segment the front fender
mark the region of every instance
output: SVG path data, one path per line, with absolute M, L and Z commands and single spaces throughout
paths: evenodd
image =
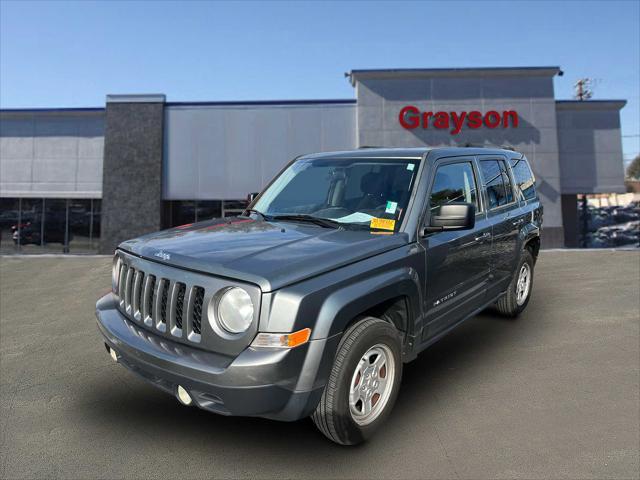
M 418 276 L 416 271 L 409 267 L 386 272 L 367 278 L 335 291 L 327 297 L 318 313 L 314 329 L 314 337 L 319 338 L 326 338 L 342 332 L 352 320 L 363 312 L 390 299 L 402 296 L 408 299 L 411 312 L 419 312 L 421 292 L 418 286 Z M 413 322 L 408 322 L 405 333 L 413 334 L 414 330 Z
M 285 333 L 307 328 L 312 329 L 311 340 L 330 339 L 321 357 L 306 365 L 298 388 L 317 387 L 324 384 L 330 372 L 342 332 L 360 314 L 388 300 L 402 296 L 407 298 L 409 311 L 406 335 L 414 335 L 421 318 L 422 292 L 420 279 L 424 277 L 424 252 L 418 244 L 410 244 L 282 289 L 263 295 L 259 329 L 264 332 Z
M 420 316 L 422 301 L 422 290 L 420 286 L 424 271 L 424 252 L 417 244 L 410 244 L 364 260 L 264 295 L 261 312 L 259 330 L 265 332 L 284 333 L 306 328 L 312 329 L 311 339 L 327 338 L 343 331 L 355 316 L 389 299 L 400 296 L 406 296 L 414 319 Z M 408 333 L 413 333 L 415 329 L 415 320 L 407 326 Z

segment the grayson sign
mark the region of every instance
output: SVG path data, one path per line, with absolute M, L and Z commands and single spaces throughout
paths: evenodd
M 410 130 L 420 127 L 427 130 L 431 124 L 435 129 L 450 129 L 450 133 L 453 135 L 459 134 L 465 124 L 468 129 L 477 129 L 483 126 L 492 129 L 500 127 L 505 128 L 513 127 L 514 128 L 518 127 L 518 113 L 515 111 L 503 111 L 502 113 L 493 110 L 489 111 L 484 114 L 479 111 L 446 112 L 442 111 L 434 112 L 429 111 L 425 112 L 421 112 L 416 106 L 409 105 L 402 108 L 398 116 L 399 122 L 403 128 Z

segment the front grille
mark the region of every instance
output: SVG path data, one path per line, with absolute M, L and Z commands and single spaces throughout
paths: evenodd
M 118 282 L 116 286 L 116 293 L 121 311 L 131 319 L 161 332 L 186 339 L 192 342 L 199 342 L 202 334 L 203 308 L 205 293 L 205 288 L 198 286 L 189 286 L 182 282 L 176 282 L 168 278 L 157 277 L 138 268 L 133 268 L 123 261 L 118 272 Z
M 194 333 L 201 334 L 202 309 L 204 297 L 204 288 L 196 286 L 194 289 L 194 295 L 193 322 L 193 329 Z

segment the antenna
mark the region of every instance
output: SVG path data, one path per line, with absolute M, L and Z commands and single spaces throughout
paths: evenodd
M 580 101 L 591 99 L 593 95 L 593 91 L 592 88 L 594 84 L 593 79 L 589 78 L 580 78 L 574 85 L 574 98 Z

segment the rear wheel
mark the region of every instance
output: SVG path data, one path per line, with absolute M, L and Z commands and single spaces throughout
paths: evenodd
M 511 317 L 517 317 L 526 307 L 530 299 L 533 283 L 534 262 L 533 257 L 528 249 L 522 252 L 520 261 L 505 295 L 496 303 L 496 307 L 501 314 Z
M 349 328 L 345 333 L 340 343 L 329 379 L 318 406 L 312 416 L 313 421 L 319 430 L 332 441 L 345 445 L 355 445 L 368 439 L 387 418 L 397 397 L 402 371 L 401 350 L 398 332 L 394 326 L 389 323 L 373 317 L 366 317 Z

